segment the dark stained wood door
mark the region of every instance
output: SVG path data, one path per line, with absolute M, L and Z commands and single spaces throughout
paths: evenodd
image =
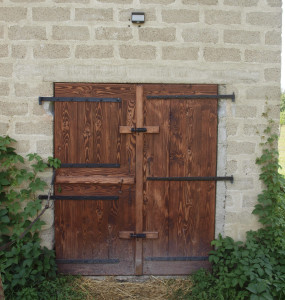
M 163 275 L 186 274 L 202 266 L 207 267 L 207 259 L 210 243 L 214 236 L 215 192 L 215 181 L 184 181 L 187 177 L 216 176 L 217 114 L 217 99 L 204 99 L 152 98 L 157 95 L 217 95 L 217 85 L 159 85 L 64 83 L 56 83 L 54 95 L 62 100 L 55 103 L 54 143 L 55 157 L 59 158 L 63 164 L 56 174 L 55 194 L 58 198 L 55 202 L 55 235 L 56 255 L 59 271 L 68 273 L 92 275 L 133 275 L 152 274 Z M 63 101 L 62 97 L 89 98 L 79 102 Z M 90 98 L 96 98 L 98 102 L 88 102 Z M 138 128 L 146 128 L 146 132 L 140 132 Z M 137 237 L 132 237 L 136 234 L 144 234 Z

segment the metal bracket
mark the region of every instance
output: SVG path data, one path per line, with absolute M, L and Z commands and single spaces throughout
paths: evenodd
M 147 128 L 131 128 L 131 132 L 135 133 L 146 132 L 147 132 Z
M 49 197 L 51 198 L 49 199 L 55 200 L 103 200 L 101 201 L 108 200 L 118 200 L 119 198 L 119 196 L 65 196 L 53 195 Z M 37 197 L 41 200 L 43 200 L 48 199 L 48 196 L 46 195 L 40 195 Z
M 107 98 L 83 97 L 39 97 L 39 105 L 43 105 L 42 104 L 43 101 L 56 102 L 112 102 L 119 103 L 121 102 L 121 98 Z
M 216 177 L 218 176 L 212 176 L 208 177 L 148 177 L 145 179 L 152 181 L 230 181 L 232 184 L 234 180 L 234 177 L 232 176 Z
M 231 94 L 225 95 L 202 95 L 204 94 L 198 95 L 195 94 L 191 95 L 161 95 L 147 96 L 146 98 L 150 100 L 153 99 L 163 99 L 167 100 L 168 99 L 231 99 L 233 103 L 234 101 L 235 103 L 235 93 Z
M 146 238 L 146 234 L 144 233 L 130 233 L 130 237 L 133 238 Z

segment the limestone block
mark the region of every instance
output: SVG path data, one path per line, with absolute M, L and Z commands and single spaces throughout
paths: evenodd
M 267 4 L 271 7 L 281 7 L 282 5 L 282 0 L 267 0 Z
M 44 2 L 47 0 L 10 0 L 10 2 L 21 3 L 25 3 L 40 2 Z
M 141 41 L 152 42 L 161 41 L 168 42 L 175 41 L 176 29 L 172 27 L 166 28 L 158 28 L 144 27 L 139 30 L 139 38 Z
M 246 50 L 245 53 L 245 60 L 246 62 L 263 63 L 280 63 L 281 61 L 281 53 L 280 51 L 262 50 Z
M 230 155 L 247 154 L 254 154 L 255 152 L 255 150 L 256 144 L 251 142 L 238 142 L 232 141 L 228 143 L 228 154 Z
M 141 0 L 139 1 L 143 4 L 160 4 L 165 5 L 174 3 L 177 0 Z
M 109 3 L 120 4 L 129 4 L 133 3 L 133 0 L 97 0 L 97 1 L 105 3 Z
M 244 194 L 243 196 L 242 203 L 242 207 L 245 208 L 253 208 L 257 203 L 257 195 L 255 194 Z
M 259 174 L 260 172 L 260 167 L 257 165 L 256 164 L 254 159 L 250 159 L 252 160 L 243 160 L 242 163 L 242 171 L 245 175 Z
M 247 23 L 251 24 L 252 25 L 265 26 L 281 28 L 281 24 L 282 20 L 281 15 L 281 11 L 280 13 L 268 12 L 249 12 L 251 13 L 247 13 L 246 18 Z
M 0 63 L 0 77 L 10 77 L 12 76 L 13 68 L 13 64 L 11 63 Z
M 247 136 L 254 136 L 258 135 L 260 136 L 263 132 L 266 126 L 265 124 L 258 124 L 254 123 L 256 124 L 244 124 L 243 127 L 243 134 Z
M 227 184 L 228 189 L 233 191 L 235 190 L 239 192 L 237 193 L 241 193 L 241 191 L 246 191 L 250 190 L 255 191 L 256 189 L 256 187 L 254 183 L 253 177 L 251 177 L 247 176 L 245 179 L 244 174 L 242 174 L 241 177 L 237 175 L 235 175 L 233 184 Z
M 262 85 L 264 86 L 250 87 L 246 90 L 246 95 L 247 99 L 252 99 L 269 100 L 269 101 L 273 99 L 280 99 L 280 92 L 281 94 L 280 87 L 278 86 L 268 86 Z
M 279 83 L 280 81 L 281 76 L 281 72 L 280 68 L 268 68 L 264 70 L 264 76 L 266 81 L 275 81 Z
M 193 42 L 212 43 L 217 43 L 218 41 L 218 31 L 214 29 L 205 28 L 205 29 L 194 28 L 190 28 L 188 29 L 184 29 L 182 33 L 182 36 L 185 42 Z
M 69 8 L 55 7 L 34 7 L 36 8 L 32 8 L 32 17 L 34 21 L 51 22 L 59 21 L 60 22 L 70 20 L 70 10 Z
M 6 44 L 2 44 L 4 45 L 0 45 L 0 57 L 7 57 L 8 55 L 8 45 Z
M 236 6 L 247 7 L 253 7 L 258 5 L 259 0 L 224 0 L 224 5 Z
M 17 138 L 17 142 L 12 144 L 12 145 L 16 150 L 17 153 L 23 153 L 21 154 L 28 153 L 30 152 L 30 141 L 28 140 L 18 140 Z
M 205 12 L 205 22 L 208 24 L 226 24 L 224 25 L 233 24 L 240 24 L 241 22 L 241 12 L 236 11 L 222 10 L 209 10 Z
M 225 43 L 240 44 L 256 44 L 260 43 L 260 32 L 258 31 L 237 30 L 225 30 L 224 33 L 224 41 Z
M 48 154 L 54 153 L 53 152 L 53 142 L 50 140 L 40 140 L 36 142 L 36 152 L 41 155 Z
M 68 45 L 50 44 L 43 44 L 36 46 L 33 50 L 34 59 L 35 58 L 48 58 L 53 59 L 66 58 L 70 57 L 70 48 Z
M 0 102 L 0 111 L 1 115 L 11 116 L 16 115 L 26 115 L 28 112 L 28 104 L 24 103 L 18 103 L 4 102 Z
M 281 31 L 277 30 L 279 31 L 273 30 L 275 31 L 270 31 L 266 33 L 265 38 L 265 44 L 272 45 L 281 45 Z
M 121 57 L 125 59 L 137 59 L 146 60 L 155 59 L 156 57 L 156 48 L 153 46 L 135 46 L 123 45 L 119 47 L 120 58 Z
M 231 61 L 236 62 L 241 60 L 241 52 L 239 49 L 233 48 L 205 48 L 204 53 L 204 58 L 206 61 L 215 62 Z
M 235 136 L 237 133 L 237 128 L 238 130 L 239 123 L 235 122 L 234 122 L 231 120 L 230 119 L 227 123 L 226 128 L 228 137 L 229 136 Z
M 235 160 L 231 160 L 227 162 L 227 167 L 226 165 L 227 173 L 227 174 L 234 175 L 237 171 L 238 167 L 237 165 L 237 161 Z
M 20 26 L 16 25 L 8 28 L 8 37 L 12 40 L 45 40 L 47 39 L 46 34 L 46 28 L 41 26 Z
M 0 21 L 9 22 L 16 22 L 25 19 L 27 16 L 27 9 L 22 7 L 1 7 L 0 12 Z
M 34 82 L 30 82 L 29 84 L 25 83 L 16 83 L 14 84 L 15 94 L 17 97 L 30 97 L 47 96 L 51 96 L 53 93 L 53 86 L 51 82 L 38 82 L 40 83 Z
M 167 46 L 162 48 L 162 57 L 163 59 L 176 60 L 186 60 L 184 61 L 193 60 L 197 60 L 198 58 L 199 47 L 182 47 Z
M 9 126 L 8 123 L 2 122 L 0 122 L 0 135 L 6 135 L 7 134 L 8 126 Z
M 54 245 L 54 228 L 52 227 L 48 229 L 40 232 L 41 244 L 42 247 L 47 247 L 49 249 L 53 249 Z
M 0 96 L 8 96 L 10 91 L 9 85 L 8 82 L 1 82 L 0 85 Z
M 59 3 L 79 3 L 86 4 L 90 3 L 90 0 L 54 0 L 54 2 Z
M 100 27 L 95 29 L 95 38 L 99 40 L 125 40 L 123 41 L 131 40 L 133 37 L 131 28 L 123 27 L 122 28 L 116 27 Z
M 53 26 L 52 31 L 52 35 L 55 40 L 88 40 L 90 37 L 89 31 L 87 26 Z
M 27 49 L 25 45 L 12 45 L 12 51 L 11 56 L 14 58 L 22 59 L 26 57 L 27 51 Z
M 75 20 L 78 21 L 83 21 L 88 22 L 93 21 L 97 22 L 98 21 L 102 22 L 107 21 L 112 21 L 113 19 L 113 10 L 112 8 L 108 9 L 104 9 L 86 8 L 76 8 L 75 11 Z
M 0 25 L 0 39 L 3 39 L 4 37 L 4 26 L 2 25 Z
M 197 5 L 214 5 L 218 4 L 218 0 L 182 0 L 183 5 L 184 4 Z
M 23 122 L 17 122 L 15 125 L 15 133 L 18 134 L 29 135 L 33 134 L 40 135 L 52 136 L 53 132 L 52 131 L 52 122 L 49 122 L 41 120 L 42 121 Z
M 99 58 L 110 58 L 114 56 L 114 51 L 113 46 L 109 45 L 94 45 L 96 46 L 90 45 L 78 45 L 76 48 L 75 53 L 75 57 L 80 58 L 86 59 Z
M 168 23 L 189 23 L 198 22 L 199 20 L 199 11 L 190 10 L 184 9 L 178 9 L 174 10 L 162 10 L 162 21 Z

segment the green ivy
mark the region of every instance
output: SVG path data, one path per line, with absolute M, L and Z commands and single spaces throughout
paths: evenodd
M 56 274 L 55 256 L 53 251 L 41 247 L 39 233 L 44 222 L 39 219 L 41 218 L 36 219 L 42 209 L 42 203 L 37 196 L 37 192 L 44 191 L 47 187 L 47 183 L 37 176 L 49 167 L 58 167 L 61 162 L 57 159 L 49 158 L 46 164 L 38 154 L 30 154 L 27 156 L 29 167 L 26 166 L 24 158 L 16 153 L 14 148 L 10 145 L 16 141 L 7 136 L 5 137 L 0 137 L 0 270 L 6 299 L 37 299 L 36 297 L 32 298 L 23 296 L 23 291 L 31 288 L 35 288 L 46 279 L 55 278 Z
M 262 151 L 262 155 L 256 159 L 256 164 L 260 166 L 261 172 L 259 178 L 264 184 L 264 190 L 258 196 L 258 203 L 255 207 L 252 213 L 258 216 L 259 222 L 263 225 L 261 229 L 247 232 L 247 234 L 245 242 L 238 242 L 229 237 L 222 237 L 221 235 L 215 240 L 212 243 L 216 250 L 210 252 L 209 260 L 212 264 L 212 272 L 201 270 L 193 276 L 194 286 L 190 294 L 187 295 L 185 299 L 201 299 L 216 300 L 239 299 L 262 300 L 285 299 L 285 185 L 285 181 L 283 176 L 278 173 L 279 164 L 277 147 L 278 136 L 272 133 L 273 121 L 269 120 L 268 127 L 265 129 L 263 138 L 265 141 L 261 143 Z M 262 115 L 268 119 L 268 114 Z

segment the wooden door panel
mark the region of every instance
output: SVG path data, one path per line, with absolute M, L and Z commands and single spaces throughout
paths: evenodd
M 144 274 L 167 274 L 167 268 L 171 268 L 171 274 L 186 274 L 198 265 L 209 266 L 208 262 L 203 261 L 211 248 L 210 243 L 214 236 L 215 194 L 215 182 L 203 181 L 148 181 L 146 177 L 185 177 L 216 176 L 217 114 L 217 99 L 181 100 L 171 99 L 167 100 L 147 99 L 147 95 L 174 95 L 209 94 L 217 94 L 217 86 L 166 85 L 162 87 L 157 85 L 148 85 L 145 89 L 145 125 L 160 125 L 160 135 L 145 135 L 144 156 L 145 167 L 144 222 L 145 229 L 150 231 L 157 230 L 159 235 L 159 240 L 144 240 Z M 190 259 L 200 259 L 199 263 Z
M 55 191 L 56 196 L 64 196 L 68 199 L 56 200 L 55 207 L 55 224 L 56 254 L 59 270 L 63 272 L 104 275 L 132 275 L 134 270 L 134 240 L 119 240 L 119 232 L 123 230 L 135 230 L 135 166 L 135 140 L 133 136 L 124 136 L 120 134 L 119 129 L 121 125 L 133 126 L 134 121 L 135 97 L 134 89 L 131 85 L 55 84 L 55 96 L 70 97 L 83 97 L 120 98 L 122 102 L 69 102 L 63 102 L 55 103 L 55 156 L 61 159 L 62 163 L 77 164 L 62 168 L 57 171 Z M 104 197 L 115 196 L 118 200 L 99 200 L 100 196 Z M 95 164 L 102 167 L 93 167 L 81 168 L 80 165 Z M 80 196 L 97 198 L 92 200 L 78 200 Z M 62 143 L 66 145 L 63 152 L 61 148 Z M 109 168 L 116 164 L 118 168 Z

